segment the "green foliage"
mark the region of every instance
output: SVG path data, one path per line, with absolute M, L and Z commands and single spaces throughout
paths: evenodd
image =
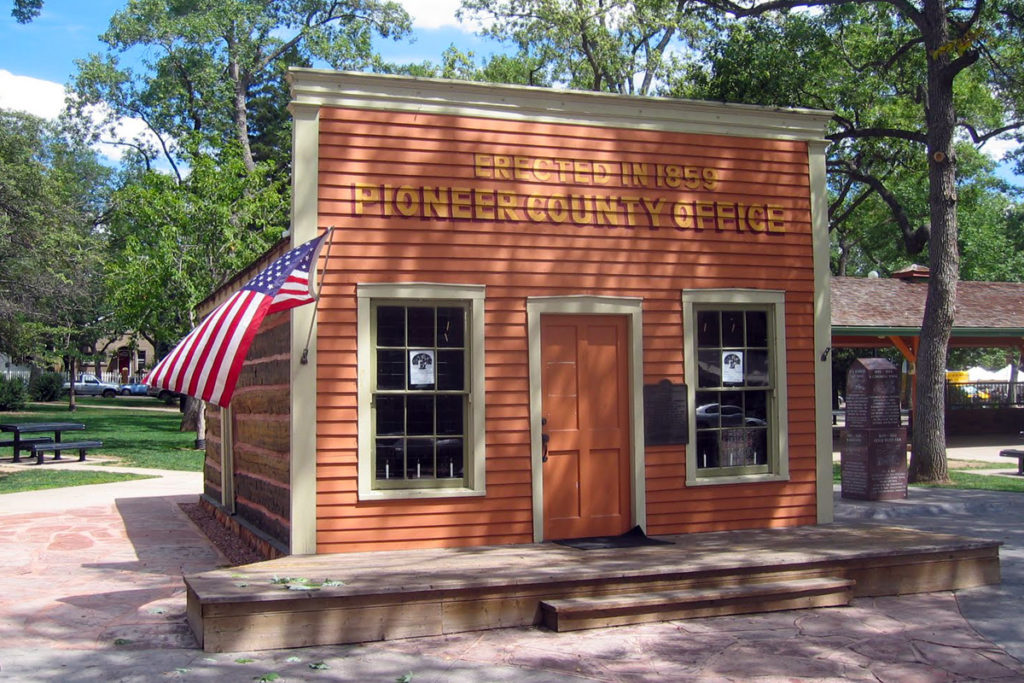
M 58 400 L 62 395 L 63 376 L 57 373 L 49 372 L 44 372 L 31 379 L 28 386 L 28 393 L 33 401 L 49 402 Z
M 99 164 L 94 153 L 81 144 L 72 142 L 52 125 L 30 115 L 0 110 L 0 273 L 0 348 L 14 357 L 44 356 L 48 350 L 62 356 L 84 342 L 94 342 L 102 332 L 103 296 L 98 270 L 104 246 L 103 233 L 97 226 L 107 192 L 110 171 Z
M 18 22 L 23 24 L 28 23 L 39 16 L 43 4 L 43 0 L 14 0 L 13 6 L 11 14 Z
M 517 51 L 513 59 L 492 60 L 485 69 L 491 79 L 536 85 L 559 83 L 577 89 L 645 95 L 654 93 L 658 82 L 667 77 L 672 61 L 668 55 L 685 47 L 684 40 L 702 29 L 700 8 L 661 0 L 583 0 L 569 4 L 558 0 L 463 0 L 459 16 L 477 20 L 486 27 L 482 32 L 487 36 L 515 47 Z
M 112 16 L 108 30 L 100 37 L 108 49 L 105 55 L 94 55 L 79 63 L 77 112 L 101 101 L 109 103 L 111 119 L 119 116 L 141 116 L 166 145 L 166 150 L 149 143 L 139 147 L 145 158 L 173 155 L 171 140 L 206 150 L 222 150 L 231 141 L 241 144 L 243 160 L 250 169 L 259 160 L 274 160 L 281 169 L 287 168 L 289 145 L 282 145 L 287 127 L 287 86 L 282 77 L 287 66 L 311 66 L 316 60 L 335 69 L 356 70 L 373 66 L 372 37 L 398 38 L 407 34 L 412 21 L 398 3 L 378 0 L 347 0 L 339 3 L 322 0 L 222 0 L 218 2 L 180 2 L 176 0 L 135 0 Z M 146 49 L 156 56 L 139 74 L 119 66 L 118 55 L 138 48 Z
M 25 407 L 28 397 L 28 393 L 25 383 L 19 378 L 15 377 L 7 378 L 0 374 L 0 411 L 18 411 Z
M 170 346 L 198 322 L 192 317 L 194 307 L 222 282 L 260 255 L 280 238 L 288 221 L 289 192 L 286 181 L 276 176 L 271 162 L 261 162 L 248 172 L 236 144 L 229 144 L 219 157 L 197 153 L 191 160 L 192 172 L 182 183 L 167 174 L 152 171 L 144 173 L 114 194 L 114 205 L 107 219 L 110 241 L 118 256 L 106 263 L 106 279 L 116 322 L 125 329 L 134 329 L 159 348 Z

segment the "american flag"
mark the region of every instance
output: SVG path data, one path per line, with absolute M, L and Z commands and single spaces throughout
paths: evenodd
M 265 316 L 315 301 L 313 275 L 321 247 L 330 230 L 324 234 L 286 253 L 214 310 L 173 349 L 144 379 L 144 383 L 188 395 L 224 407 L 229 405 L 241 367 L 251 344 Z

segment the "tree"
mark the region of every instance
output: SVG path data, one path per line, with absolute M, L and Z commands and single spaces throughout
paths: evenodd
M 230 145 L 217 156 L 196 153 L 190 158 L 191 172 L 182 182 L 168 174 L 150 170 L 141 172 L 113 194 L 108 224 L 110 244 L 117 257 L 109 259 L 105 274 L 115 318 L 122 328 L 134 330 L 153 344 L 159 356 L 167 352 L 181 336 L 198 323 L 194 316 L 195 306 L 227 278 L 257 258 L 282 236 L 288 219 L 288 187 L 270 162 L 260 162 L 250 173 L 237 147 Z
M 33 357 L 43 363 L 89 354 L 96 340 L 103 336 L 109 323 L 99 272 L 105 242 L 102 228 L 104 199 L 108 193 L 110 171 L 101 165 L 93 152 L 61 135 L 55 126 L 30 115 L 0 110 L 0 347 L 16 358 Z
M 852 0 L 780 0 L 737 2 L 730 0 L 699 0 L 703 4 L 735 17 L 749 17 L 799 7 L 818 6 L 843 21 L 861 9 L 870 9 L 876 18 L 869 29 L 888 39 L 894 50 L 878 53 L 872 61 L 881 73 L 914 73 L 912 60 L 923 62 L 918 84 L 921 124 L 913 129 L 885 129 L 853 121 L 837 141 L 877 138 L 892 138 L 911 141 L 926 151 L 928 186 L 928 265 L 931 270 L 917 362 L 917 394 L 910 473 L 911 481 L 941 481 L 947 479 L 944 428 L 944 396 L 946 353 L 952 329 L 959 265 L 957 210 L 956 135 L 958 131 L 978 143 L 1022 125 L 1011 100 L 1007 119 L 986 128 L 958 118 L 956 83 L 976 78 L 998 92 L 1021 82 L 1018 64 L 1006 60 L 1007 53 L 1016 54 L 1020 44 L 1019 8 L 1013 0 L 991 2 L 976 0 L 959 5 L 948 5 L 945 0 L 879 0 L 870 4 Z
M 482 33 L 493 38 L 514 44 L 519 50 L 515 57 L 519 65 L 525 65 L 530 75 L 529 84 L 563 83 L 572 88 L 628 94 L 648 95 L 654 91 L 659 80 L 665 76 L 669 61 L 666 56 L 670 47 L 700 27 L 696 14 L 682 3 L 662 0 L 581 0 L 570 3 L 559 0 L 464 0 L 458 16 L 474 18 L 486 26 Z M 498 77 L 508 73 L 507 68 L 491 72 Z M 507 60 L 494 66 L 510 66 Z
M 107 125 L 122 117 L 136 117 L 144 122 L 159 142 L 123 141 L 143 152 L 149 160 L 161 154 L 173 164 L 175 154 L 182 144 L 206 150 L 222 150 L 230 141 L 237 145 L 246 168 L 251 171 L 260 159 L 275 159 L 279 169 L 287 169 L 287 147 L 279 144 L 287 130 L 287 91 L 282 78 L 287 65 L 310 65 L 317 59 L 337 69 L 358 69 L 373 65 L 372 35 L 399 38 L 408 32 L 411 20 L 396 2 L 377 0 L 288 0 L 270 3 L 263 0 L 131 0 L 126 8 L 115 14 L 101 39 L 109 48 L 106 55 L 93 55 L 78 64 L 74 106 L 81 113 L 104 102 L 108 108 Z M 143 59 L 143 72 L 119 66 L 119 56 L 139 47 L 156 56 L 153 60 Z
M 43 4 L 42 0 L 14 0 L 11 14 L 18 22 L 23 24 L 28 23 L 40 15 Z

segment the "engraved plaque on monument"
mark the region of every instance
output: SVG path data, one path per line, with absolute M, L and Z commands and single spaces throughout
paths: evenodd
M 899 387 L 899 371 L 889 360 L 877 358 L 856 359 L 847 373 L 846 420 L 847 427 L 864 428 L 900 426 Z
M 893 364 L 884 359 L 857 359 L 847 374 L 846 424 L 841 455 L 841 485 L 842 497 L 866 500 L 888 500 L 907 497 L 906 429 L 900 426 L 899 391 L 899 371 Z

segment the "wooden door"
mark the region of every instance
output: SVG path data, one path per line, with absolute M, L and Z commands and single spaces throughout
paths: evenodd
M 544 537 L 548 540 L 621 534 L 630 529 L 630 452 L 627 320 L 625 316 L 597 315 L 544 315 L 541 319 L 542 415 L 546 422 L 542 430 L 548 437 L 547 461 L 543 463 L 543 493 Z

